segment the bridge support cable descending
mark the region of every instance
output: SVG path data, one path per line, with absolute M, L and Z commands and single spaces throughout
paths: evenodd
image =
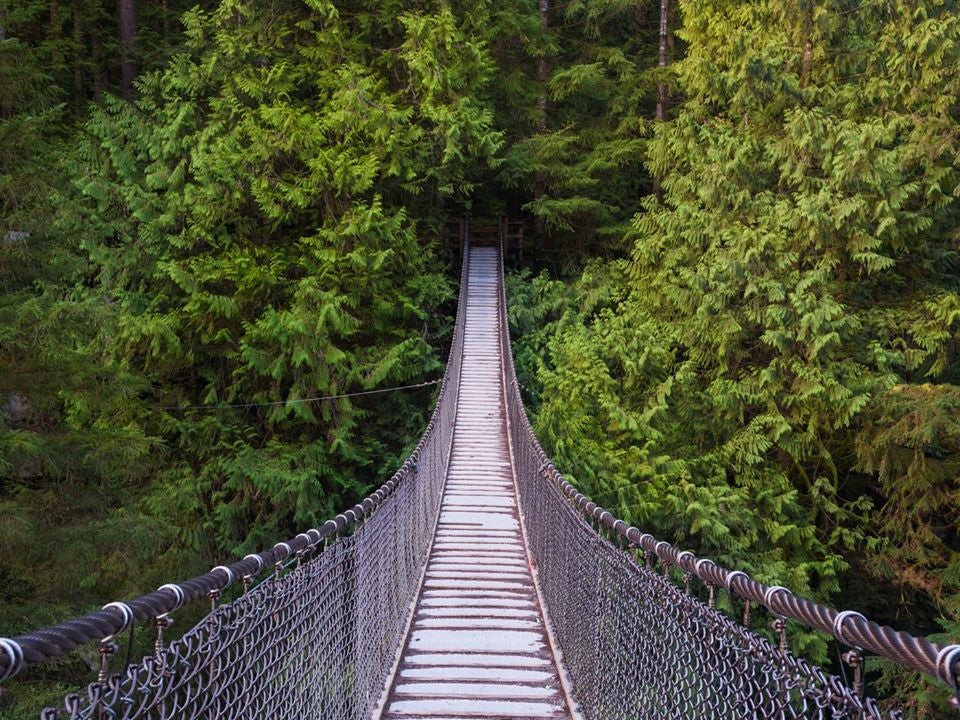
M 474 248 L 470 252 L 461 388 L 457 410 L 451 459 L 435 537 L 405 646 L 390 683 L 380 717 L 384 720 L 471 718 L 570 718 L 571 714 L 541 610 L 520 525 L 505 416 L 499 331 L 499 262 L 496 248 Z
M 956 675 L 960 669 L 960 645 L 941 646 L 873 622 L 854 611 L 841 611 L 798 597 L 785 588 L 760 584 L 741 571 L 732 571 L 646 534 L 593 503 L 563 478 L 539 444 L 525 412 L 511 354 L 501 260 L 500 332 L 509 430 L 528 550 L 581 713 L 590 720 L 705 718 L 838 718 L 862 720 L 900 719 L 900 710 L 882 709 L 864 691 L 864 650 L 941 680 L 960 697 Z M 842 654 L 850 683 L 792 654 L 787 647 L 786 619 L 828 634 L 849 651 Z M 744 610 L 742 623 L 713 608 L 719 592 L 726 592 L 731 606 Z M 755 624 L 766 619 L 773 632 L 766 636 L 751 631 L 751 607 Z
M 406 627 L 410 607 L 417 596 L 432 540 L 448 465 L 460 384 L 465 294 L 461 294 L 451 350 L 438 402 L 422 439 L 399 471 L 372 495 L 334 519 L 264 551 L 182 582 L 165 584 L 155 592 L 124 602 L 109 603 L 101 611 L 10 639 L 0 638 L 0 682 L 5 682 L 26 667 L 66 653 L 86 643 L 100 641 L 104 662 L 99 678 L 82 693 L 67 695 L 62 706 L 41 711 L 42 720 L 122 718 L 160 720 L 367 720 L 380 695 Z M 111 674 L 109 661 L 117 636 L 134 630 L 156 635 L 156 653 Z M 186 605 L 199 600 L 215 608 L 195 626 L 170 642 L 169 619 Z M 465 256 L 461 284 L 465 284 L 470 259 Z

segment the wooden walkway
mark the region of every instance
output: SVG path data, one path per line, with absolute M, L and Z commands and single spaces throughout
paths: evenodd
M 520 524 L 506 425 L 498 340 L 499 259 L 495 248 L 474 248 L 470 258 L 462 379 L 451 458 L 437 531 L 409 633 L 380 716 L 385 720 L 477 718 L 495 719 L 571 717 L 537 595 Z

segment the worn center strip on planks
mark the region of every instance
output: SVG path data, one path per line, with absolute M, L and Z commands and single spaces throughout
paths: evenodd
M 504 412 L 498 329 L 499 267 L 496 249 L 475 247 L 470 254 L 462 375 L 451 459 L 434 543 L 410 629 L 381 717 L 385 720 L 451 720 L 455 718 L 571 718 L 543 619 L 520 526 Z

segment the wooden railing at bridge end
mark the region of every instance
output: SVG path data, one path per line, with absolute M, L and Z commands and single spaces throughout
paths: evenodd
M 479 246 L 502 247 L 506 257 L 515 262 L 522 262 L 524 250 L 524 221 L 510 218 L 507 214 L 500 213 L 492 224 L 483 217 L 479 223 L 473 222 L 470 214 L 466 214 L 448 223 L 445 237 L 447 254 L 452 259 L 461 257 L 464 239 L 468 233 L 471 245 Z

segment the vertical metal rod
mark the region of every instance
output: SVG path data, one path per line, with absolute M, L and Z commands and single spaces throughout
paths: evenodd
M 105 686 L 109 673 L 109 657 L 115 653 L 118 647 L 114 640 L 113 636 L 109 636 L 100 642 L 99 647 L 99 651 L 101 659 L 98 677 L 98 683 Z
M 778 648 L 781 653 L 785 653 L 787 650 L 786 620 L 781 617 L 777 617 L 772 624 L 772 627 L 777 634 L 778 638 Z
M 173 621 L 168 614 L 159 615 L 155 620 L 157 635 L 154 648 L 155 658 L 155 662 L 159 672 L 163 673 L 165 669 L 165 653 L 164 632 L 166 628 L 172 625 Z

